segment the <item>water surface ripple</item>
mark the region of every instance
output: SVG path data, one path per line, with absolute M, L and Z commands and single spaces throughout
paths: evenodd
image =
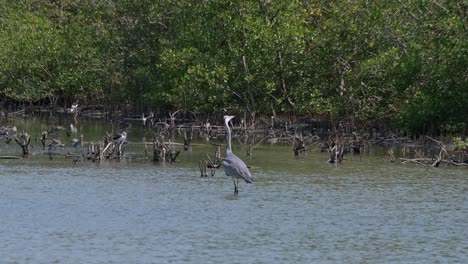
M 257 151 L 257 159 L 248 161 L 256 166 L 252 170 L 257 182 L 250 185 L 242 183 L 239 197 L 232 196 L 232 181 L 219 171 L 214 178 L 200 178 L 195 165 L 189 161 L 197 158 L 183 157 L 180 164 L 166 166 L 142 163 L 80 164 L 73 165 L 68 161 L 52 166 L 26 161 L 1 161 L 0 166 L 0 238 L 1 263 L 432 263 L 467 263 L 468 225 L 466 170 L 439 169 L 427 171 L 420 167 L 384 163 L 378 159 L 350 160 L 338 166 L 325 164 L 323 155 L 312 154 L 302 159 L 282 158 L 272 162 L 272 156 L 262 159 L 262 151 Z

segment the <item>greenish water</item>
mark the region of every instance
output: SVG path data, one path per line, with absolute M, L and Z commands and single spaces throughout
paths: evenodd
M 200 178 L 197 161 L 214 154 L 215 147 L 199 139 L 189 152 L 183 152 L 176 163 L 157 164 L 144 161 L 144 149 L 141 142 L 150 140 L 150 136 L 135 123 L 129 130 L 129 142 L 125 152 L 129 159 L 119 161 L 85 162 L 74 164 L 71 159 L 58 155 L 52 160 L 39 149 L 40 143 L 34 143 L 33 156 L 19 160 L 0 160 L 0 249 L 1 263 L 466 263 L 468 250 L 467 170 L 454 168 L 427 169 L 415 165 L 391 163 L 376 148 L 373 155 L 350 156 L 340 165 L 327 164 L 328 154 L 313 151 L 294 158 L 290 145 L 261 145 L 254 149 L 252 157 L 247 157 L 245 147 L 235 143 L 234 151 L 252 167 L 251 171 L 256 180 L 254 184 L 241 183 L 239 197 L 233 196 L 232 180 L 220 169 L 214 177 Z M 78 134 L 83 133 L 86 141 L 100 139 L 105 131 L 112 132 L 112 125 L 88 121 L 78 125 Z M 37 133 L 50 127 L 41 121 L 30 120 L 26 122 L 14 121 L 20 132 L 24 127 L 34 138 Z M 14 142 L 8 143 L 0 142 L 1 155 L 20 155 L 20 149 Z M 70 140 L 63 131 L 58 137 L 67 144 Z M 67 146 L 63 153 L 73 150 Z

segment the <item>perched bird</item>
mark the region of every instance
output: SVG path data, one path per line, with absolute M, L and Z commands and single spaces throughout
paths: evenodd
M 42 149 L 45 150 L 46 142 L 48 135 L 47 131 L 43 131 L 42 133 L 41 131 L 41 137 Z
M 72 134 L 76 134 L 78 130 L 77 131 L 77 127 L 72 124 L 70 124 L 70 128 L 67 132 L 67 136 L 71 136 Z
M 9 132 L 10 135 L 16 135 L 17 131 L 17 127 L 16 126 L 12 126 Z
M 82 133 L 80 139 L 75 139 L 77 138 L 72 139 L 72 146 L 75 148 L 82 147 L 83 145 L 83 135 Z
M 76 102 L 72 104 L 71 107 L 70 111 L 73 113 L 73 112 L 77 112 L 78 108 L 77 110 L 78 106 L 78 102 Z
M 207 119 L 206 123 L 204 125 L 205 130 L 208 131 L 210 130 L 211 126 L 208 119 Z
M 149 116 L 147 117 L 146 118 L 144 113 L 142 113 L 142 116 L 143 126 L 146 126 L 146 122 Z
M 125 142 L 127 135 L 127 131 L 126 133 L 125 131 L 121 133 L 114 136 L 113 139 L 117 145 L 121 145 Z
M 49 151 L 52 148 L 56 149 L 57 147 L 64 148 L 65 145 L 59 140 L 57 139 L 53 139 L 49 142 L 48 147 L 49 145 Z
M 224 170 L 226 175 L 232 177 L 234 184 L 234 194 L 237 195 L 239 191 L 238 190 L 239 179 L 243 179 L 247 183 L 252 183 L 253 179 L 249 170 L 245 163 L 232 152 L 231 143 L 231 130 L 228 123 L 235 116 L 230 116 L 226 115 L 224 118 L 227 135 L 226 138 L 227 142 L 227 146 L 226 157 L 223 161 Z
M 154 113 L 152 111 L 149 116 L 145 117 L 145 115 L 146 114 L 142 113 L 142 118 L 141 118 L 143 122 L 143 126 L 146 126 L 146 121 L 147 123 L 148 117 L 150 119 L 154 117 Z
M 77 127 L 72 124 L 70 124 L 70 129 L 71 133 L 75 133 L 73 134 L 77 133 Z
M 74 103 L 71 106 L 70 112 L 75 114 L 74 115 L 75 126 L 78 122 L 78 101 Z
M 52 127 L 49 132 L 49 134 L 50 134 L 54 135 L 59 133 L 65 129 L 63 126 L 55 126 L 57 127 Z
M 1 127 L 0 128 L 0 135 L 16 135 L 17 131 L 17 127 L 15 126 L 9 127 L 11 126 L 3 126 Z

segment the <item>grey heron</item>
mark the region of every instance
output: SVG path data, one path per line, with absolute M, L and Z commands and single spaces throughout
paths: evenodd
M 55 126 L 57 127 L 52 127 L 48 133 L 51 135 L 56 135 L 63 131 L 65 128 L 62 126 Z
M 127 132 L 123 132 L 114 136 L 113 139 L 118 150 L 118 153 L 119 157 L 122 156 L 122 146 L 125 142 L 126 144 Z
M 121 145 L 125 142 L 127 135 L 127 134 L 125 131 L 121 133 L 114 136 L 113 139 L 116 143 L 117 145 Z
M 227 147 L 226 156 L 223 162 L 224 171 L 227 176 L 231 176 L 233 180 L 234 184 L 234 195 L 237 195 L 239 191 L 238 192 L 239 179 L 243 179 L 247 183 L 252 183 L 253 179 L 249 170 L 245 163 L 232 152 L 231 141 L 231 130 L 228 123 L 234 116 L 225 115 L 224 118 L 227 136 L 226 135 Z
M 80 139 L 72 139 L 72 144 L 73 142 L 72 146 L 75 148 L 81 147 L 82 149 L 83 145 L 83 135 L 82 133 Z
M 59 140 L 57 139 L 53 139 L 49 142 L 48 146 L 50 151 L 52 148 L 56 149 L 57 147 L 62 148 L 64 148 L 65 144 L 64 144 Z

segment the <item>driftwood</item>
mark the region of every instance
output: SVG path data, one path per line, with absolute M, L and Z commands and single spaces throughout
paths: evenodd
M 121 142 L 115 141 L 113 141 L 113 137 L 108 133 L 107 132 L 103 142 L 103 143 L 99 142 L 99 155 L 100 159 L 104 158 L 109 159 L 113 158 L 118 159 L 122 158 L 124 153 L 123 148 L 123 146 L 126 142 L 126 140 L 122 140 Z
M 298 156 L 301 153 L 306 151 L 306 147 L 304 141 L 303 142 L 302 137 L 295 137 L 295 142 L 293 146 L 293 148 L 294 156 Z
M 191 149 L 191 145 L 190 145 L 193 138 L 193 130 L 190 131 L 190 135 L 191 136 L 187 137 L 187 131 L 184 131 L 184 142 L 183 147 L 184 151 L 190 151 Z
M 203 160 L 199 161 L 199 167 L 201 175 L 201 177 L 208 177 L 207 170 L 208 168 L 210 172 L 209 176 L 213 177 L 215 174 L 218 168 L 222 165 L 221 150 L 221 145 L 216 145 L 216 149 L 215 154 L 213 160 L 207 153 L 207 160 Z
M 30 147 L 31 149 L 30 142 L 31 140 L 29 134 L 24 132 L 20 134 L 19 138 L 15 136 L 14 140 L 21 148 L 24 156 L 30 154 Z
M 440 141 L 427 136 L 426 138 L 436 143 L 439 148 L 438 154 L 433 157 L 426 157 L 421 153 L 416 151 L 416 158 L 399 158 L 403 163 L 407 163 L 412 162 L 423 166 L 427 169 L 430 167 L 439 167 L 443 163 L 449 165 L 468 167 L 468 163 L 460 162 L 451 159 L 449 153 L 445 144 Z
M 329 144 L 328 150 L 330 154 L 330 159 L 327 161 L 330 163 L 340 163 L 343 161 L 345 152 L 345 146 L 342 144 L 338 144 L 334 142 L 330 143 L 332 144 Z
M 5 139 L 5 143 L 9 144 L 13 138 L 14 137 L 16 136 L 17 130 L 16 126 L 4 126 L 0 127 L 0 138 L 4 138 Z
M 338 133 L 330 136 L 328 141 L 323 144 L 322 150 L 325 150 L 330 153 L 330 158 L 327 162 L 334 163 L 341 163 L 344 159 L 344 155 L 349 153 L 358 154 L 362 154 L 364 148 L 364 144 L 362 140 L 356 133 L 352 133 L 351 135 L 342 133 Z
M 94 162 L 99 161 L 103 159 L 103 156 L 101 150 L 103 146 L 104 143 L 101 142 L 97 143 L 91 142 L 88 146 L 88 148 L 87 159 L 92 161 Z
M 398 159 L 402 161 L 402 163 L 408 163 L 410 162 L 418 164 L 423 166 L 427 169 L 430 167 L 437 167 L 442 163 L 449 165 L 464 167 L 468 167 L 468 163 L 463 163 L 452 160 L 446 159 L 439 160 L 436 158 L 415 158 L 411 159 L 407 158 L 400 158 Z
M 168 162 L 175 162 L 180 153 L 181 153 L 180 150 L 175 150 L 173 147 L 171 141 L 167 144 L 158 140 L 154 140 L 153 143 L 153 161 L 155 162 L 159 162 L 163 161 Z
M 221 150 L 221 145 L 216 145 L 216 150 L 215 152 L 214 159 L 210 159 L 212 158 L 207 154 L 208 161 L 207 163 L 207 167 L 211 169 L 217 169 L 222 165 Z
M 41 138 L 42 150 L 45 150 L 46 142 L 48 134 L 46 131 L 42 131 L 44 132 L 41 132 Z
M 330 159 L 327 161 L 330 163 L 340 163 L 343 161 L 345 152 L 345 146 L 347 143 L 342 134 L 336 134 L 331 136 L 330 136 L 328 141 L 324 143 L 324 147 L 330 155 Z
M 409 159 L 405 158 L 400 158 L 398 159 L 402 161 L 402 163 L 406 163 L 410 162 L 415 163 L 421 165 L 426 168 L 427 171 L 428 169 L 428 165 L 423 162 L 428 161 L 432 161 L 432 159 L 422 158 Z
M 0 159 L 21 159 L 21 157 L 13 156 L 0 156 Z
M 210 173 L 208 176 L 207 171 L 208 165 L 207 161 L 201 160 L 203 161 L 199 161 L 199 167 L 201 175 L 200 177 L 206 177 L 211 176 L 212 178 L 215 174 L 216 170 L 216 168 L 211 167 L 210 169 Z
M 437 143 L 440 148 L 440 152 L 439 153 L 436 157 L 435 161 L 434 162 L 431 166 L 434 167 L 438 167 L 443 159 L 443 156 L 446 155 L 448 156 L 448 154 L 446 146 L 440 141 L 434 139 L 428 136 L 427 138 Z
M 282 119 L 276 115 L 272 106 L 273 115 L 268 117 L 265 121 L 260 118 L 255 126 L 247 126 L 245 115 L 237 125 L 237 132 L 233 138 L 239 139 L 247 151 L 247 155 L 251 156 L 255 147 L 262 144 L 265 139 L 270 143 L 290 144 L 294 155 L 297 156 L 307 152 L 316 144 L 323 143 L 323 151 L 329 152 L 329 163 L 339 163 L 343 161 L 348 153 L 362 154 L 366 149 L 368 144 L 372 143 L 383 146 L 402 144 L 404 149 L 405 143 L 413 143 L 414 138 L 379 131 L 375 128 L 366 128 L 366 130 L 357 130 L 353 123 L 349 126 L 344 123 L 338 127 L 330 127 L 326 124 L 317 120 Z M 211 120 L 204 117 L 199 120 L 195 114 L 195 121 L 185 115 L 188 111 L 181 109 L 164 115 L 159 115 L 160 119 L 152 112 L 144 114 L 140 112 L 133 120 L 156 133 L 160 128 L 163 135 L 174 135 L 178 132 L 183 138 L 183 142 L 176 143 L 172 136 L 168 143 L 163 140 L 149 142 L 131 143 L 134 145 L 145 144 L 145 160 L 163 161 L 174 162 L 178 157 L 180 151 L 174 148 L 188 150 L 197 145 L 192 139 L 197 136 L 204 138 L 208 141 L 212 138 L 221 137 L 225 135 L 224 125 L 215 123 L 223 113 L 214 115 L 215 119 Z M 421 152 L 420 156 L 413 157 L 397 154 L 396 150 L 387 151 L 391 161 L 396 161 L 400 155 L 402 163 L 411 162 L 429 167 L 436 167 L 445 165 L 468 166 L 465 156 L 455 157 L 451 149 L 440 141 L 426 136 L 426 141 L 437 147 L 432 149 L 432 154 Z M 88 159 L 94 161 L 103 159 L 122 158 L 125 146 L 113 142 L 109 134 L 106 140 L 88 144 Z M 210 175 L 210 169 L 217 169 L 222 165 L 218 148 L 214 157 L 209 155 L 199 163 L 199 167 L 204 169 L 202 174 Z M 24 154 L 32 152 L 30 139 L 23 140 L 19 134 L 17 138 L 11 134 L 3 137 L 8 140 L 15 140 L 21 147 Z M 48 145 L 51 158 L 54 154 L 50 150 L 60 146 L 60 144 L 49 144 L 51 136 L 46 132 L 42 132 L 40 140 L 45 151 Z M 55 127 L 49 131 L 57 133 L 65 128 Z M 126 123 L 117 121 L 119 125 L 126 126 L 131 125 Z M 412 146 L 406 144 L 407 148 L 413 151 Z M 73 126 L 71 126 L 70 132 L 74 131 Z M 82 139 L 80 143 L 73 142 L 82 146 Z M 154 157 L 150 157 L 152 151 Z M 0 127 L 0 136 L 2 131 Z
M 201 160 L 200 162 L 199 160 L 199 167 L 200 173 L 200 177 L 207 177 L 206 168 L 206 161 Z

